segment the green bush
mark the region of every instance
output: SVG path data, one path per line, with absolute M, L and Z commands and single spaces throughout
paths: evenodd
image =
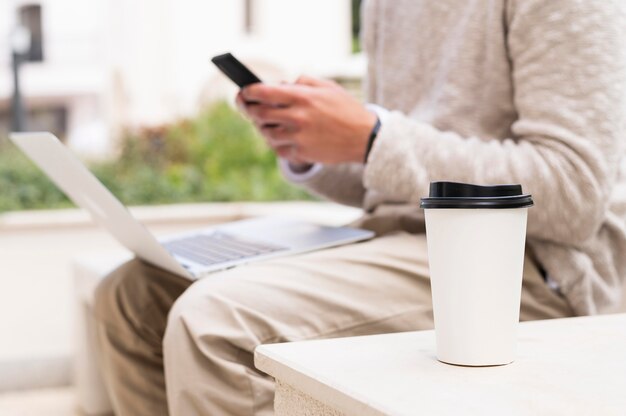
M 241 200 L 256 201 L 311 199 L 306 192 L 287 183 L 281 176 L 277 168 L 275 155 L 266 146 L 250 124 L 246 121 L 226 103 L 218 103 L 203 111 L 197 117 L 180 121 L 170 125 L 124 134 L 119 144 L 120 153 L 116 160 L 93 164 L 89 167 L 105 185 L 127 205 L 176 203 L 182 202 L 235 201 Z M 72 205 L 44 175 L 14 147 L 6 144 L 0 147 L 0 211 L 64 207 Z
M 71 205 L 65 196 L 18 150 L 3 140 L 0 150 L 0 212 L 27 209 L 67 207 Z

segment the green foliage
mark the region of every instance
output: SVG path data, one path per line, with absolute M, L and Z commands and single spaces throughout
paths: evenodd
M 57 208 L 71 205 L 65 196 L 17 149 L 2 140 L 0 144 L 0 212 L 34 208 Z
M 361 51 L 360 33 L 361 27 L 361 10 L 362 0 L 351 0 L 351 24 L 352 46 L 352 53 L 357 53 Z
M 116 160 L 93 164 L 89 167 L 107 187 L 127 205 L 244 200 L 257 201 L 311 199 L 305 192 L 285 182 L 277 168 L 275 155 L 266 146 L 250 124 L 225 103 L 218 103 L 202 112 L 199 116 L 162 127 L 125 134 L 119 144 L 120 152 Z M 72 205 L 43 174 L 15 148 L 6 144 L 0 146 L 0 211 L 62 207 Z

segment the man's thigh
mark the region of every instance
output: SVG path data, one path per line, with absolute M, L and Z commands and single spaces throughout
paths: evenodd
M 247 265 L 209 276 L 192 284 L 174 305 L 172 315 L 177 319 L 183 316 L 190 329 L 199 335 L 205 331 L 228 334 L 233 327 L 246 326 L 244 332 L 254 332 L 254 336 L 249 338 L 250 344 L 237 347 L 250 350 L 258 343 L 277 342 L 336 336 L 341 336 L 432 328 L 432 311 L 425 236 L 400 232 L 365 242 Z
M 242 266 L 201 279 L 190 286 L 176 303 L 174 309 L 188 317 L 188 322 L 199 322 L 199 332 L 215 330 L 222 326 L 249 324 L 248 331 L 254 331 L 254 340 L 263 343 L 400 331 L 432 329 L 433 321 L 426 239 L 426 235 L 398 232 L 365 242 Z M 567 301 L 546 285 L 535 263 L 527 256 L 525 260 L 522 293 L 521 320 L 558 318 L 574 315 Z M 240 347 L 254 349 L 256 342 Z M 219 309 L 219 321 L 213 315 Z
M 534 261 L 527 255 L 525 259 L 521 301 L 521 306 L 520 319 L 523 321 L 570 317 L 575 315 L 573 310 L 566 299 L 557 291 L 549 287 L 545 280 L 543 275 Z
M 201 409 L 204 414 L 249 414 L 253 408 L 260 414 L 270 414 L 273 397 L 273 380 L 254 370 L 252 351 L 259 344 L 329 337 L 358 335 L 433 327 L 429 280 L 427 276 L 425 241 L 423 237 L 399 233 L 366 242 L 243 266 L 206 277 L 191 285 L 175 303 L 170 313 L 163 345 L 169 409 L 172 414 L 193 414 L 194 409 Z

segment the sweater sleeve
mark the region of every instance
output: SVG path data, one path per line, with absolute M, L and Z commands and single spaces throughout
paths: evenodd
M 611 191 L 616 179 L 623 140 L 626 103 L 626 45 L 624 12 L 619 0 L 594 1 L 536 0 L 521 0 L 509 3 L 507 44 L 513 69 L 514 101 L 519 116 L 511 129 L 511 137 L 499 141 L 476 137 L 464 137 L 451 131 L 444 131 L 396 112 L 390 115 L 381 129 L 370 155 L 364 174 L 365 188 L 380 191 L 397 199 L 417 203 L 419 198 L 427 194 L 429 181 L 444 180 L 484 184 L 521 183 L 525 191 L 533 194 L 536 206 L 529 210 L 528 235 L 534 238 L 580 246 L 597 231 L 605 217 Z
M 317 165 L 322 167 L 311 177 L 305 180 L 294 182 L 304 187 L 309 191 L 314 194 L 341 204 L 362 208 L 365 191 L 362 181 L 363 169 L 363 164 L 355 163 L 344 163 L 333 165 Z

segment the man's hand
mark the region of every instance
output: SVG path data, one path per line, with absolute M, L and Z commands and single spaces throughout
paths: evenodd
M 376 116 L 335 82 L 305 77 L 300 77 L 295 84 L 285 84 L 274 86 L 263 84 L 253 84 L 243 89 L 237 96 L 237 102 L 240 107 L 253 121 L 268 143 L 279 155 L 297 167 L 317 162 L 328 164 L 346 162 L 363 162 L 369 135 L 376 121 Z

